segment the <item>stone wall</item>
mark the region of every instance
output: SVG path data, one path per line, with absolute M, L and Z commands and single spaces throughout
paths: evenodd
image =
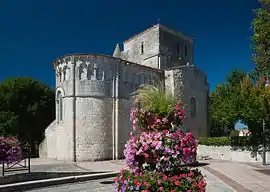
M 184 66 L 180 68 L 182 68 L 183 90 L 183 103 L 187 104 L 186 109 L 187 118 L 184 120 L 184 124 L 188 129 L 193 130 L 195 137 L 202 136 L 208 136 L 209 132 L 209 128 L 210 126 L 208 120 L 207 122 L 208 116 L 208 107 L 209 89 L 209 85 L 207 81 L 206 75 L 204 73 L 194 66 Z M 193 98 L 195 103 L 192 103 Z M 175 77 L 177 79 L 177 72 Z
M 155 68 L 158 68 L 158 62 L 153 61 L 157 61 L 159 52 L 159 27 L 157 26 L 153 26 L 155 27 L 150 28 L 143 32 L 129 39 L 124 42 L 124 49 L 123 51 L 126 56 L 127 54 L 127 59 L 132 62 L 137 63 L 139 63 L 143 65 Z
M 187 38 L 183 35 L 179 35 L 179 33 L 176 34 L 175 32 L 161 25 L 159 33 L 160 50 L 160 54 L 163 59 L 162 63 L 166 63 L 167 64 L 163 64 L 163 68 L 169 68 L 174 66 L 185 65 L 188 63 L 192 64 L 194 61 L 194 53 L 193 42 Z M 183 58 L 180 61 L 179 58 Z
M 164 69 L 176 66 L 185 65 L 187 63 L 194 64 L 194 50 L 193 43 L 192 39 L 187 37 L 182 34 L 168 28 L 162 25 L 158 24 L 136 35 L 129 39 L 124 42 L 124 49 L 122 52 L 122 58 L 137 63 L 147 66 L 155 68 Z
M 184 103 L 185 107 L 185 113 L 187 118 L 184 121 L 184 128 L 191 131 L 195 137 L 202 136 L 207 136 L 209 132 L 209 124 L 207 120 L 207 114 L 208 112 L 207 107 L 209 88 L 209 86 L 206 79 L 206 75 L 194 66 L 179 66 L 171 69 L 165 70 L 165 83 L 166 89 L 175 95 L 179 97 L 180 100 Z M 193 97 L 195 101 L 192 105 L 191 100 Z
M 72 161 L 76 155 L 76 161 L 99 160 L 117 158 L 122 157 L 124 146 L 132 129 L 129 119 L 129 113 L 131 106 L 130 95 L 140 86 L 146 84 L 156 84 L 163 80 L 163 72 L 155 69 L 121 60 L 113 57 L 98 55 L 75 55 L 61 58 L 58 62 L 56 67 L 57 81 L 56 98 L 57 102 L 56 109 L 56 114 L 57 118 L 54 128 L 48 126 L 46 137 L 40 146 L 40 152 L 50 158 Z M 63 66 L 67 65 L 70 76 L 63 77 Z M 75 113 L 75 118 L 72 114 Z
M 221 146 L 219 147 L 215 146 L 211 146 L 199 145 L 198 148 L 198 157 L 207 156 L 214 159 L 223 160 L 227 160 L 243 162 L 262 162 L 262 158 L 261 154 L 256 154 L 253 157 L 251 151 L 243 150 L 235 150 L 233 149 L 229 146 Z M 268 162 L 270 159 L 270 154 L 268 151 L 266 158 Z

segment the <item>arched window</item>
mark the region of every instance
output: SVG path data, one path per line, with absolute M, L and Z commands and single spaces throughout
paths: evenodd
M 63 69 L 63 81 L 66 81 L 67 79 L 66 77 L 67 73 L 66 75 L 67 67 L 68 66 L 64 66 Z
M 62 68 L 60 67 L 58 71 L 59 75 L 59 83 L 63 82 L 62 81 Z
M 142 41 L 141 46 L 141 54 L 145 53 L 144 52 L 144 43 Z
M 158 82 L 157 77 L 155 76 L 153 76 L 153 84 L 157 84 Z
M 63 96 L 60 90 L 59 92 L 58 90 L 57 95 L 57 118 L 58 122 L 62 121 L 63 119 Z
M 141 83 L 141 77 L 140 73 L 137 77 L 137 84 L 140 85 Z
M 180 45 L 181 44 L 177 43 L 177 51 L 176 51 L 178 55 L 180 52 Z
M 144 85 L 148 84 L 148 76 L 147 75 L 143 75 L 144 79 Z
M 149 74 L 148 79 L 148 84 L 151 85 L 153 84 L 152 79 L 152 78 Z
M 191 118 L 195 118 L 196 116 L 196 101 L 194 97 L 192 97 L 190 101 L 190 108 Z

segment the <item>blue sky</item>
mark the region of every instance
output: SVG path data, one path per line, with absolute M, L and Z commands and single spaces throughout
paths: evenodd
M 238 68 L 248 71 L 252 68 L 250 48 L 250 25 L 252 18 L 252 9 L 258 6 L 257 0 L 206 0 L 202 1 L 194 0 L 169 0 L 165 1 L 157 0 L 116 1 L 102 0 L 37 0 L 1 0 L 0 5 L 0 61 L 1 65 L 0 80 L 12 76 L 32 76 L 54 87 L 54 74 L 52 66 L 52 62 L 55 58 L 68 53 L 100 53 L 111 54 L 117 42 L 121 42 L 134 34 L 143 30 L 152 25 L 156 24 L 160 17 L 161 23 L 180 31 L 195 39 L 195 64 L 207 74 L 212 89 L 219 83 L 223 81 L 226 75 L 234 68 Z
M 206 0 L 202 1 L 194 0 L 169 0 L 165 1 L 157 0 L 115 1 L 97 0 L 41 0 L 37 1 L 31 0 L 1 0 L 0 5 L 0 61 L 1 67 L 0 80 L 13 76 L 31 76 L 42 81 L 50 86 L 54 86 L 55 79 L 52 64 L 53 59 L 68 53 L 100 53 L 111 54 L 117 42 L 120 42 L 156 23 L 160 19 L 161 23 L 180 31 L 195 39 L 195 64 L 207 74 L 212 89 L 219 83 L 235 68 L 242 69 L 248 71 L 252 69 L 250 46 L 250 24 L 252 20 L 252 10 L 258 6 L 257 0 Z

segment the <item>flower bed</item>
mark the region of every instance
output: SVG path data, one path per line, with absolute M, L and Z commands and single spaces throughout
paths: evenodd
M 173 172 L 163 173 L 165 172 L 150 172 L 144 171 L 138 175 L 136 175 L 132 172 L 128 170 L 122 170 L 120 178 L 115 178 L 116 185 L 117 191 L 126 192 L 138 191 L 147 192 L 178 192 L 183 191 L 187 192 L 200 191 L 205 191 L 206 183 L 201 173 L 197 170 L 181 169 L 177 173 Z
M 16 138 L 12 137 L 8 138 L 2 137 L 0 137 L 0 162 L 6 162 L 8 163 L 13 162 L 17 160 L 21 159 L 22 154 L 22 150 L 21 150 L 19 142 Z
M 171 192 L 175 191 L 204 192 L 206 187 L 206 183 L 203 176 L 200 171 L 196 169 L 192 170 L 184 166 L 195 162 L 197 153 L 197 144 L 195 139 L 191 133 L 184 132 L 182 128 L 182 120 L 185 118 L 183 106 L 181 102 L 175 102 L 173 97 L 165 96 L 161 94 L 157 95 L 149 93 L 144 95 L 149 98 L 146 103 L 140 98 L 142 105 L 140 108 L 134 107 L 131 109 L 130 118 L 131 123 L 132 121 L 134 133 L 130 133 L 130 138 L 125 146 L 124 152 L 126 169 L 122 170 L 119 176 L 115 180 L 115 184 L 116 192 L 140 191 L 147 192 L 154 192 L 158 191 Z M 166 101 L 157 101 L 158 105 L 152 102 L 154 96 L 158 96 L 156 99 L 162 98 Z
M 196 151 L 197 151 L 195 138 L 193 137 L 191 133 L 185 133 L 180 130 L 173 131 L 169 130 L 165 130 L 161 131 L 143 132 L 137 136 L 131 135 L 129 140 L 126 145 L 124 152 L 126 165 L 134 172 L 140 171 L 142 169 L 161 171 L 174 171 L 174 169 L 178 169 L 179 166 L 185 164 L 193 164 L 196 160 Z

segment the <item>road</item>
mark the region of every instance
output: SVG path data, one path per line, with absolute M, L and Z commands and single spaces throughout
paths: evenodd
M 37 189 L 26 191 L 29 192 L 112 192 L 113 190 L 113 185 L 112 187 L 113 179 L 114 178 L 108 178 L 106 179 L 95 180 L 84 182 L 74 183 L 61 185 L 57 186 L 53 186 L 44 188 Z

